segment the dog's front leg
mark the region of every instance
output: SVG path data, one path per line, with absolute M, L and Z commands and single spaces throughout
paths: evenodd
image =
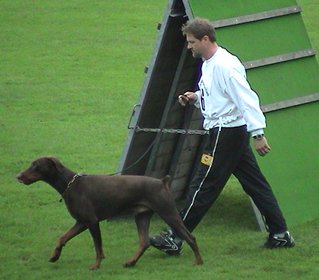
M 103 259 L 105 258 L 102 247 L 102 241 L 99 223 L 92 225 L 89 226 L 89 230 L 93 239 L 96 253 L 96 262 L 90 266 L 90 270 L 94 270 L 99 268 L 102 260 Z
M 58 260 L 61 254 L 62 249 L 68 241 L 88 228 L 82 224 L 77 222 L 76 223 L 76 224 L 70 229 L 66 232 L 58 239 L 57 244 L 49 260 L 50 262 L 54 262 Z

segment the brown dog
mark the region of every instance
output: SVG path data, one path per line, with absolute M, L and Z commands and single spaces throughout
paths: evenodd
M 103 175 L 83 175 L 77 174 L 63 166 L 60 161 L 55 158 L 49 157 L 44 157 L 33 161 L 30 167 L 26 170 L 17 175 L 17 179 L 21 182 L 27 185 L 31 184 L 40 180 L 49 184 L 61 194 L 70 213 L 76 222 L 73 227 L 60 237 L 50 259 L 51 263 L 57 261 L 60 257 L 63 246 L 71 239 L 88 228 L 93 238 L 96 252 L 96 261 L 89 269 L 96 269 L 100 267 L 101 262 L 104 257 L 99 222 L 103 220 L 130 213 L 134 213 L 140 242 L 136 253 L 123 265 L 126 267 L 134 266 L 138 260 L 150 245 L 148 233 L 151 216 L 155 212 L 183 239 L 187 242 L 192 249 L 195 255 L 195 264 L 199 265 L 203 263 L 195 238 L 190 233 L 186 228 L 183 223 L 176 208 L 174 200 L 169 188 L 169 175 L 161 180 L 144 176 L 122 175 L 115 176 Z

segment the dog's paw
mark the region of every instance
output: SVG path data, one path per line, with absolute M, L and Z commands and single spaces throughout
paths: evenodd
M 136 263 L 136 261 L 130 261 L 132 260 L 125 262 L 123 265 L 123 267 L 127 268 L 134 267 Z
M 100 263 L 96 263 L 94 264 L 93 264 L 89 266 L 89 270 L 92 270 L 90 271 L 96 270 L 100 268 Z
M 61 254 L 61 250 L 63 249 L 60 248 L 55 248 L 49 260 L 51 262 L 56 262 L 59 258 Z
M 195 260 L 194 264 L 197 265 L 203 265 L 203 263 L 204 263 L 202 259 L 201 258 L 197 260 Z
M 55 255 L 55 256 L 50 257 L 49 262 L 55 262 L 59 259 L 59 255 Z

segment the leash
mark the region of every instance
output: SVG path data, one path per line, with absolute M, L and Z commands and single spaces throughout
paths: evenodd
M 192 129 L 188 129 L 189 126 L 191 121 L 193 111 L 190 108 L 190 104 L 187 104 L 185 108 L 184 115 L 184 126 L 185 128 L 180 129 L 176 128 L 142 128 L 137 125 L 134 127 L 130 126 L 131 120 L 130 121 L 128 127 L 128 129 L 132 129 L 136 132 L 147 132 L 156 133 L 167 134 L 165 133 L 172 134 L 182 134 L 185 138 L 187 142 L 189 142 L 188 137 L 185 136 L 192 135 L 200 135 L 202 136 L 210 134 L 208 133 L 210 132 L 202 129 L 196 130 Z M 122 170 L 114 173 L 108 175 L 111 176 L 118 175 L 126 171 L 140 162 L 147 154 L 152 148 L 156 141 L 156 137 L 151 143 L 144 153 L 135 161 L 131 164 Z M 133 115 L 135 111 L 133 111 L 131 118 L 132 120 Z M 190 144 L 187 145 L 190 146 Z
M 156 139 L 154 139 L 147 149 L 138 159 L 128 166 L 121 171 L 110 174 L 109 175 L 109 176 L 113 176 L 118 175 L 126 171 L 140 162 L 146 155 L 151 149 L 154 146 Z
M 61 195 L 61 197 L 59 201 L 59 202 L 63 202 L 62 201 L 64 198 L 65 193 L 68 191 L 71 186 L 75 181 L 76 179 L 80 177 L 85 176 L 84 174 L 75 174 L 71 180 L 67 185 L 66 189 L 64 191 Z

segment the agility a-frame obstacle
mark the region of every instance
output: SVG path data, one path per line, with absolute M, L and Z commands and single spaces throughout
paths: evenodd
M 290 225 L 303 223 L 319 216 L 319 190 L 318 185 L 319 153 L 316 147 L 319 140 L 318 128 L 319 96 L 319 68 L 302 20 L 300 7 L 293 0 L 274 0 L 270 1 L 254 0 L 231 1 L 231 8 L 229 2 L 209 0 L 197 0 L 189 1 L 175 0 L 169 2 L 162 23 L 158 25 L 159 34 L 153 57 L 147 70 L 145 80 L 138 103 L 134 107 L 129 125 L 128 137 L 119 167 L 122 174 L 136 174 L 162 177 L 167 174 L 172 175 L 172 186 L 176 197 L 181 197 L 185 191 L 196 167 L 206 135 L 202 130 L 200 113 L 192 107 L 182 108 L 177 101 L 177 96 L 185 91 L 196 89 L 201 61 L 195 60 L 187 50 L 185 40 L 180 31 L 182 25 L 189 19 L 196 17 L 209 18 L 217 28 L 218 43 L 240 57 L 246 67 L 248 79 L 253 88 L 258 92 L 268 125 L 266 131 L 267 137 L 272 147 L 272 152 L 264 158 L 260 158 L 259 162 L 263 171 L 273 187 L 282 209 Z M 260 214 L 254 209 L 261 228 L 264 226 Z

